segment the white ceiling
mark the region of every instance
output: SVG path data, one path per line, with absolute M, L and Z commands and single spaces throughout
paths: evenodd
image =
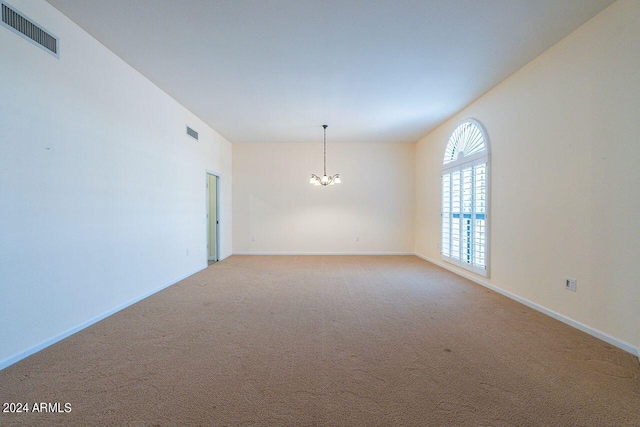
M 108 0 L 47 0 L 85 30 L 232 142 L 321 142 L 323 123 L 329 124 L 327 140 L 333 142 L 414 142 L 611 4 L 615 0 Z

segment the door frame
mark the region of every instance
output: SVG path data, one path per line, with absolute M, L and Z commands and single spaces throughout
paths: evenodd
M 220 174 L 216 172 L 207 169 L 205 175 L 205 188 L 206 196 L 205 200 L 206 204 L 205 208 L 206 218 L 206 233 L 205 237 L 206 241 L 206 258 L 207 262 L 212 261 L 216 262 L 220 260 L 220 229 L 219 225 L 220 219 L 219 212 L 220 214 L 220 195 L 219 191 L 220 187 Z M 216 176 L 216 223 L 215 227 L 216 235 L 215 243 L 216 247 L 216 253 L 215 260 L 209 260 L 210 223 L 209 218 L 210 213 L 209 209 L 210 205 L 209 175 Z

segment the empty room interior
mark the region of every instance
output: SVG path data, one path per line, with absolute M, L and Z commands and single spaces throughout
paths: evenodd
M 0 388 L 0 425 L 429 426 L 640 425 L 640 0 L 399 0 L 136 0 L 3 0 L 0 36 Z

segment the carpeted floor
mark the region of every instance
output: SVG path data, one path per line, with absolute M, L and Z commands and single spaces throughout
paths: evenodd
M 636 357 L 413 256 L 233 256 L 0 372 L 0 402 L 59 402 L 62 411 L 69 402 L 71 413 L 0 413 L 0 425 L 270 426 L 640 426 L 640 367 Z

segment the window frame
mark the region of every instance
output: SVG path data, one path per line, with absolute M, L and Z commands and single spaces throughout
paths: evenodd
M 438 245 L 442 260 L 475 274 L 488 278 L 490 274 L 490 226 L 491 220 L 490 205 L 491 154 L 488 136 L 482 124 L 475 119 L 469 118 L 458 123 L 450 134 L 445 145 L 441 169 L 440 192 L 440 239 Z M 468 263 L 444 254 L 443 248 L 444 232 L 443 234 L 445 212 L 444 211 L 444 178 L 448 173 L 453 179 L 453 174 L 470 168 L 473 174 L 475 167 L 482 164 L 486 164 L 484 193 L 485 207 L 484 211 L 485 219 L 485 268 L 476 267 L 473 263 Z M 464 123 L 470 123 L 479 129 L 484 142 L 484 150 L 468 156 L 458 156 L 455 160 L 448 163 L 444 163 L 451 138 Z M 450 184 L 449 213 L 450 219 L 452 206 L 451 189 L 454 184 Z M 450 233 L 449 238 L 449 250 L 451 254 L 453 240 Z M 462 228 L 460 234 L 460 251 L 462 254 Z M 472 186 L 471 191 L 474 195 L 477 187 Z M 472 209 L 472 215 L 476 211 L 474 202 Z M 462 200 L 462 188 L 460 192 Z M 475 203 L 475 195 L 473 199 Z

